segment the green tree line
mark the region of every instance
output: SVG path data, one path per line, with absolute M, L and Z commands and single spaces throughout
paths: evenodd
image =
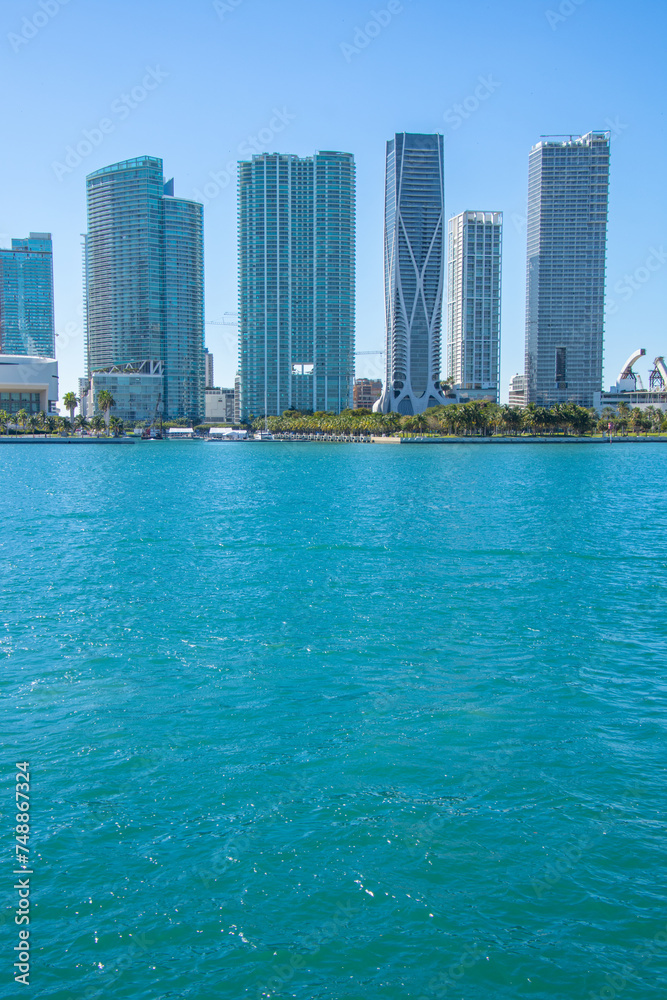
M 597 432 L 607 432 L 610 422 L 614 433 L 624 434 L 631 430 L 636 433 L 667 432 L 667 416 L 654 406 L 644 411 L 621 402 L 617 411 L 607 408 L 601 413 L 569 403 L 547 408 L 531 404 L 524 408 L 501 405 L 486 401 L 472 401 L 467 403 L 435 407 L 420 415 L 404 416 L 393 413 L 385 415 L 362 409 L 344 411 L 338 415 L 328 412 L 307 413 L 288 409 L 281 416 L 268 417 L 268 426 L 272 433 L 303 435 L 326 434 L 350 436 L 387 435 L 486 436 L 553 435 L 588 435 Z M 264 428 L 264 418 L 251 419 L 253 429 Z

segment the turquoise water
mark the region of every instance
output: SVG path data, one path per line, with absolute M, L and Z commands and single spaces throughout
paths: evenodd
M 108 447 L 11 446 L 0 447 L 3 731 L 3 842 L 12 854 L 14 762 L 30 761 L 34 857 L 31 996 L 136 1000 L 282 997 L 363 1000 L 479 1000 L 665 997 L 667 990 L 665 813 L 667 449 L 660 445 L 386 446 L 158 443 Z M 14 944 L 12 876 L 5 864 L 5 957 Z M 0 995 L 19 996 L 8 960 Z

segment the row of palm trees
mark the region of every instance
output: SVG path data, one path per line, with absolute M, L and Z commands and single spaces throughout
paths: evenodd
M 302 435 L 329 434 L 337 436 L 400 435 L 437 435 L 476 436 L 503 435 L 507 436 L 530 435 L 585 435 L 597 432 L 627 433 L 630 428 L 636 433 L 667 432 L 667 416 L 654 406 L 643 411 L 621 402 L 616 410 L 605 408 L 600 415 L 594 410 L 568 403 L 548 408 L 530 404 L 524 408 L 501 405 L 487 401 L 473 401 L 466 403 L 435 407 L 420 415 L 404 416 L 395 413 L 381 414 L 362 409 L 344 411 L 338 415 L 327 412 L 306 413 L 294 410 L 285 411 L 281 417 L 268 417 L 268 426 L 272 433 Z M 263 429 L 265 421 L 261 418 L 251 422 L 254 429 Z
M 97 397 L 97 406 L 102 415 L 107 431 L 108 432 L 113 423 L 113 420 L 119 418 L 112 418 L 111 413 L 112 408 L 117 404 L 110 391 L 103 389 L 98 392 Z M 63 398 L 63 404 L 70 414 L 70 422 L 74 426 L 74 412 L 81 401 L 74 392 L 67 392 Z
M 79 404 L 79 398 L 72 392 L 65 394 L 63 402 L 70 415 L 69 419 L 53 415 L 47 415 L 42 412 L 30 414 L 23 408 L 15 414 L 11 415 L 4 410 L 0 411 L 0 427 L 5 434 L 10 426 L 24 433 L 61 434 L 68 434 L 75 430 L 84 433 L 91 431 L 98 435 L 103 431 L 116 437 L 124 434 L 124 423 L 120 418 L 111 415 L 111 410 L 116 404 L 112 394 L 106 390 L 101 390 L 98 394 L 97 401 L 100 412 L 93 415 L 89 421 L 81 412 L 75 417 L 74 412 Z

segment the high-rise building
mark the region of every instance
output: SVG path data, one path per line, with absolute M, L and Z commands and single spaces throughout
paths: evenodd
M 544 137 L 531 151 L 529 163 L 526 350 L 527 402 L 547 406 L 568 401 L 588 407 L 593 406 L 595 393 L 601 390 L 603 354 L 605 275 L 608 205 L 610 133 L 590 132 L 582 136 Z
M 240 374 L 238 371 L 235 376 L 234 385 L 234 397 L 233 420 L 234 424 L 239 424 L 241 419 L 240 412 L 240 400 L 241 396 L 240 379 Z
M 353 155 L 341 152 L 318 152 L 312 157 L 265 153 L 239 165 L 239 292 L 240 420 L 284 413 L 286 409 L 339 412 L 352 406 L 355 335 L 355 168 Z
M 385 387 L 381 397 L 374 406 L 374 410 L 412 415 L 446 402 L 439 389 L 441 348 L 442 303 L 445 273 L 443 136 L 439 135 L 400 133 L 387 143 L 386 163 L 384 266 L 387 346 Z
M 205 375 L 205 389 L 214 388 L 214 359 L 212 353 L 209 352 L 208 348 L 204 348 Z
M 125 402 L 122 410 L 113 411 L 125 419 L 151 419 L 158 403 L 166 417 L 200 421 L 204 412 L 204 312 L 203 207 L 198 203 L 174 197 L 173 179 L 165 183 L 161 158 L 145 156 L 110 165 L 87 176 L 88 230 L 85 241 L 87 375 L 113 375 Z M 137 381 L 148 372 L 146 385 Z
M 11 249 L 0 249 L 0 354 L 49 358 L 55 358 L 55 326 L 54 319 L 52 241 L 50 233 L 30 233 L 27 239 L 12 239 Z
M 499 401 L 500 331 L 501 323 L 501 278 L 502 212 L 466 211 L 449 220 L 447 360 L 447 381 L 455 386 L 469 391 L 472 396 L 482 396 Z
M 382 381 L 365 378 L 360 378 L 354 380 L 353 395 L 353 409 L 372 409 L 373 405 L 380 397 L 382 393 Z

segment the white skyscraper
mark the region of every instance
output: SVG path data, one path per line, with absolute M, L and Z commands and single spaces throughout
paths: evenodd
M 608 204 L 610 133 L 590 132 L 583 136 L 545 137 L 531 151 L 529 164 L 526 349 L 527 402 L 545 406 L 568 402 L 590 407 L 601 388 L 603 353 L 605 274 Z
M 502 212 L 466 211 L 449 220 L 449 274 L 447 356 L 447 381 L 467 391 L 471 397 L 491 397 L 497 402 L 499 398 L 499 385 L 501 288 Z
M 428 408 L 446 403 L 438 387 L 440 376 L 442 305 L 445 271 L 443 139 L 442 135 L 400 133 L 387 143 L 385 219 L 385 289 L 387 350 L 385 389 L 373 409 L 382 413 L 397 412 L 404 415 L 422 413 Z

